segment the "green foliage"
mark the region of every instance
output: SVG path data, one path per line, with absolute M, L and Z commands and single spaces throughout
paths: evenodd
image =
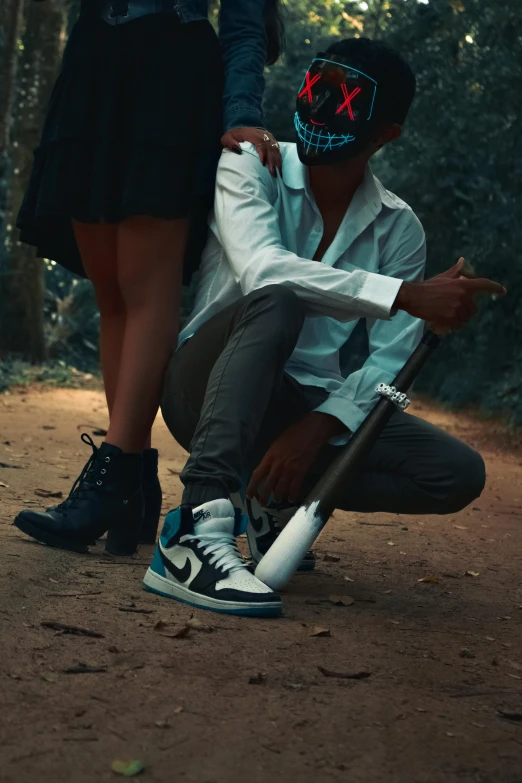
M 518 293 L 522 280 L 519 250 L 522 240 L 522 138 L 520 134 L 520 79 L 522 72 L 522 18 L 519 0 L 506 0 L 500 5 L 494 0 L 430 0 L 429 4 L 410 0 L 369 0 L 364 14 L 359 3 L 311 2 L 307 0 L 289 0 L 288 53 L 284 62 L 267 72 L 266 106 L 271 128 L 283 138 L 293 139 L 292 118 L 296 89 L 312 56 L 337 35 L 366 35 L 386 40 L 406 57 L 418 77 L 418 91 L 401 140 L 387 147 L 375 160 L 374 169 L 385 185 L 408 202 L 424 224 L 428 241 L 428 276 L 439 273 L 453 264 L 463 254 L 481 276 L 500 280 L 510 291 L 502 301 L 483 301 L 478 316 L 464 330 L 448 338 L 421 378 L 418 387 L 452 406 L 477 405 L 488 411 L 498 411 L 514 422 L 522 423 L 522 307 Z M 351 351 L 359 352 L 360 338 Z
M 24 387 L 37 384 L 52 387 L 91 388 L 99 388 L 100 380 L 92 374 L 82 372 L 72 365 L 67 364 L 64 360 L 50 361 L 41 366 L 35 365 L 16 359 L 0 360 L 0 393 L 4 392 L 13 387 Z
M 500 302 L 482 301 L 479 315 L 464 330 L 448 338 L 441 351 L 427 369 L 419 387 L 453 406 L 476 404 L 488 411 L 499 411 L 514 422 L 522 423 L 521 369 L 522 347 L 522 309 L 518 293 L 522 280 L 518 249 L 522 241 L 522 146 L 519 129 L 520 109 L 520 77 L 522 70 L 522 22 L 519 0 L 504 0 L 501 8 L 492 0 L 433 0 L 427 5 L 416 6 L 397 0 L 390 4 L 389 41 L 407 55 L 418 77 L 418 94 L 401 142 L 389 146 L 376 167 L 385 182 L 411 204 L 423 222 L 428 238 L 429 257 L 428 274 L 436 274 L 451 265 L 463 254 L 481 276 L 496 279 L 508 286 L 508 295 Z

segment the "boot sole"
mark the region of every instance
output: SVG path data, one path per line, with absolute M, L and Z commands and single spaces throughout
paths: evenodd
M 31 537 L 40 543 L 60 549 L 82 553 L 88 553 L 89 547 L 96 544 L 95 540 L 64 538 L 42 529 L 32 524 L 18 515 L 15 519 L 13 523 L 20 531 Z
M 276 601 L 263 604 L 222 601 L 196 593 L 161 576 L 149 567 L 144 578 L 143 585 L 145 590 L 198 608 L 224 614 L 257 617 L 274 617 L 282 614 L 282 605 L 280 601 Z

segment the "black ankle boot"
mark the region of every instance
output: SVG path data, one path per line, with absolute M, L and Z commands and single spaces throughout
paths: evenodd
M 142 454 L 126 454 L 116 447 L 105 443 L 98 449 L 88 435 L 82 434 L 82 441 L 92 447 L 93 453 L 75 483 L 68 498 L 61 504 L 44 512 L 25 510 L 16 517 L 14 524 L 22 531 L 43 543 L 69 550 L 83 552 L 108 530 L 109 532 L 106 549 L 110 553 L 120 555 L 131 555 L 136 551 L 138 533 L 141 528 L 143 517 Z
M 161 512 L 162 502 L 162 492 L 160 483 L 158 477 L 158 451 L 155 449 L 147 449 L 143 451 L 143 484 L 144 506 L 144 517 L 143 526 L 138 539 L 140 544 L 155 544 Z

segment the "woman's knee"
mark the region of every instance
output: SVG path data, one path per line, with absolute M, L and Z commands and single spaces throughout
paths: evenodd
M 99 311 L 102 317 L 112 317 L 119 316 L 125 313 L 125 303 L 121 293 L 117 278 L 101 277 L 91 281 L 94 287 L 96 299 Z

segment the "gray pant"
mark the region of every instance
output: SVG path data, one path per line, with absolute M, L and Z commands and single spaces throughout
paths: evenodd
M 304 309 L 301 301 L 291 292 L 279 286 L 267 286 L 233 303 L 200 327 L 194 336 L 173 355 L 167 371 L 161 409 L 166 423 L 174 438 L 191 454 L 180 477 L 184 485 L 183 502 L 196 505 L 237 492 L 275 438 L 289 426 L 324 401 L 328 393 L 319 388 L 301 385 L 285 372 L 284 367 L 296 344 L 304 321 Z M 340 503 L 341 509 L 364 512 L 382 511 L 411 514 L 445 514 L 458 512 L 481 494 L 485 481 L 485 468 L 481 456 L 465 444 L 422 419 L 398 411 L 391 418 L 361 469 L 358 481 L 350 485 Z M 305 495 L 338 454 L 338 447 L 325 445 L 306 481 Z

